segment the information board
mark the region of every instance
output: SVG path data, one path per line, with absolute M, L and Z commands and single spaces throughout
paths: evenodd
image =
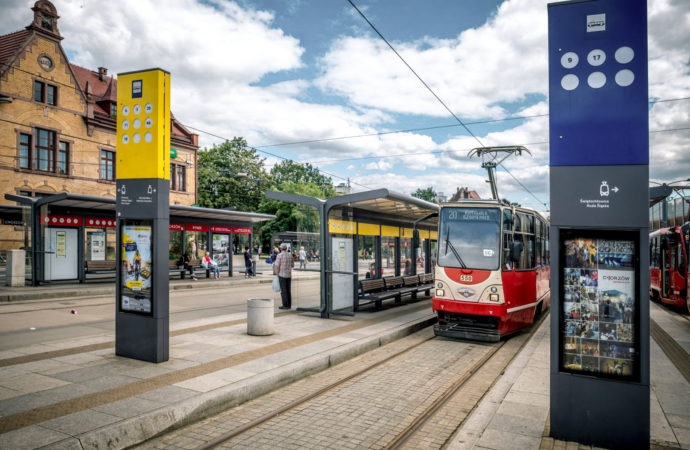
M 153 257 L 153 222 L 149 220 L 122 220 L 121 229 L 121 262 L 120 266 L 121 274 L 121 301 L 120 310 L 148 314 L 152 314 L 152 283 Z
M 566 372 L 595 374 L 599 376 L 637 380 L 639 376 L 639 330 L 635 327 L 639 313 L 639 294 L 636 290 L 638 251 L 635 237 L 623 232 L 609 233 L 564 230 L 560 255 L 563 261 L 562 272 L 560 333 L 561 351 L 560 370 Z

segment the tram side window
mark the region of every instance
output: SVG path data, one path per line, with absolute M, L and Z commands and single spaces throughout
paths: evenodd
M 536 263 L 537 267 L 543 266 L 543 244 L 542 225 L 538 218 L 535 222 L 536 249 Z
M 677 244 L 677 267 L 680 274 L 683 275 L 685 272 L 685 266 L 683 256 L 682 248 L 681 243 Z
M 512 211 L 508 209 L 504 209 L 503 212 L 503 270 L 512 270 L 513 264 L 511 260 L 511 251 L 513 244 L 513 216 Z
M 515 217 L 521 220 L 516 220 L 516 227 L 515 240 L 521 241 L 523 250 L 520 258 L 515 267 L 516 270 L 529 270 L 535 268 L 535 245 L 534 222 L 534 217 L 523 213 L 518 213 Z M 518 233 L 517 223 L 520 222 L 522 226 Z
M 550 237 L 550 233 L 548 223 L 545 227 L 545 246 L 546 264 L 549 265 L 550 263 L 550 240 L 549 242 Z

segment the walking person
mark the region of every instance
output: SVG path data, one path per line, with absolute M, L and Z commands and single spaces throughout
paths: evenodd
M 245 277 L 249 277 L 253 276 L 252 269 L 252 262 L 253 262 L 252 258 L 251 253 L 248 246 L 245 246 L 244 256 L 245 268 Z
M 291 309 L 291 279 L 292 269 L 294 266 L 294 261 L 292 255 L 287 252 L 288 247 L 286 243 L 282 243 L 280 246 L 281 253 L 277 256 L 275 263 L 275 269 L 278 276 L 281 290 L 281 295 L 282 305 L 278 309 Z
M 299 255 L 300 269 L 306 269 L 307 267 L 307 255 L 304 247 L 302 246 L 299 251 Z

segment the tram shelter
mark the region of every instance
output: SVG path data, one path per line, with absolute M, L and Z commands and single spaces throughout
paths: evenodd
M 21 208 L 25 232 L 27 256 L 31 263 L 30 277 L 32 285 L 61 280 L 76 280 L 83 284 L 91 273 L 114 274 L 116 265 L 116 200 L 112 198 L 69 193 L 61 193 L 39 198 L 5 194 L 5 199 L 17 202 L 19 206 L 2 206 L 17 215 L 17 208 Z M 274 219 L 274 215 L 180 205 L 170 205 L 169 246 L 170 268 L 177 272 L 176 263 L 184 253 L 188 252 L 197 265 L 207 250 L 223 271 L 232 276 L 233 272 L 244 268 L 242 252 L 245 246 L 253 249 L 253 225 L 258 222 Z
M 298 306 L 298 310 L 317 312 L 325 319 L 333 315 L 353 315 L 356 310 L 359 279 L 432 273 L 436 248 L 439 205 L 385 188 L 338 196 L 325 200 L 313 197 L 270 191 L 265 194 L 268 199 L 288 202 L 310 207 L 318 216 L 319 252 L 320 258 L 307 269 L 320 272 L 320 292 L 318 305 Z M 309 233 L 293 232 L 297 235 L 301 234 L 313 236 Z

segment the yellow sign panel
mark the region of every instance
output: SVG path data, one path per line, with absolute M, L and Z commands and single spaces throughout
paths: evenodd
M 430 236 L 428 237 L 432 240 L 438 240 L 438 232 L 436 231 L 430 231 Z
M 361 235 L 375 236 L 379 236 L 380 232 L 380 226 L 376 224 L 358 223 L 358 234 Z
M 390 226 L 382 225 L 381 228 L 381 236 L 394 237 L 399 237 L 399 228 Z
M 159 69 L 151 69 L 142 71 L 118 74 L 117 107 L 117 149 L 116 178 L 121 179 L 159 178 L 170 180 L 170 73 Z
M 429 230 L 418 230 L 420 239 L 429 239 Z
M 413 229 L 409 228 L 401 228 L 401 237 L 406 238 L 412 238 L 413 236 Z
M 330 219 L 329 222 L 329 233 L 352 234 L 356 234 L 356 222 L 349 221 L 345 221 Z

